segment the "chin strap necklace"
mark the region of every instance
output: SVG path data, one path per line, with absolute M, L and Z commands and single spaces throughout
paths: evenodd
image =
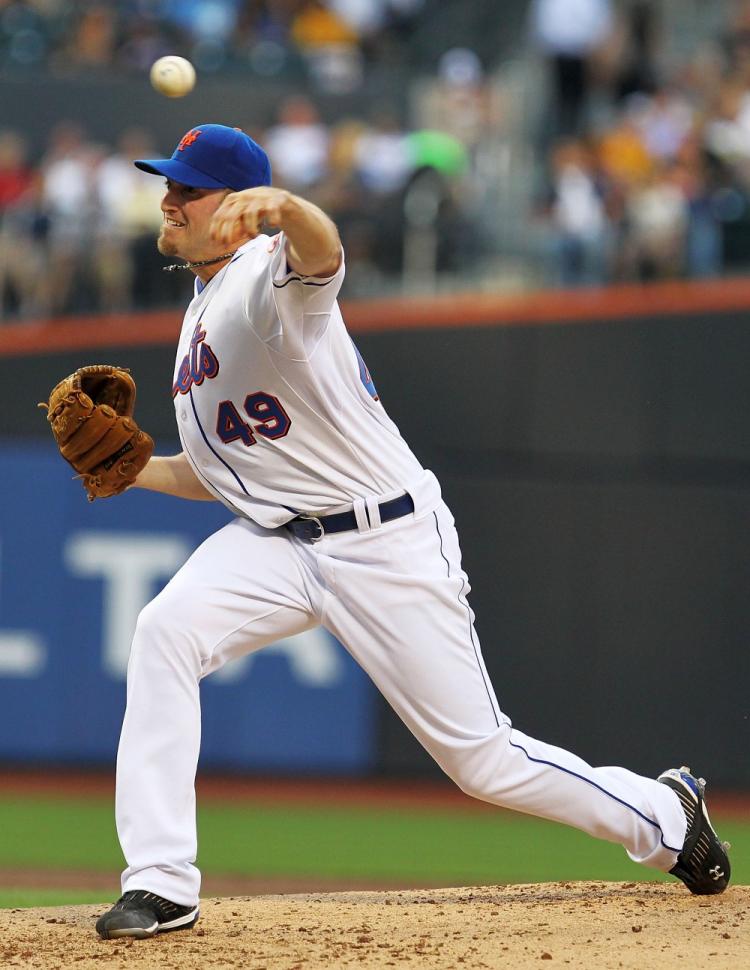
M 236 254 L 236 250 L 226 254 L 209 259 L 193 262 L 189 262 L 181 264 L 172 264 L 161 268 L 166 272 L 170 272 L 178 270 L 189 269 L 217 263 L 232 257 Z

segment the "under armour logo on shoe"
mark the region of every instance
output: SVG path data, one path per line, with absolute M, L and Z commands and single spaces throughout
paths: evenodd
M 725 873 L 720 869 L 719 865 L 709 869 L 709 874 L 714 881 L 718 881 L 720 878 L 724 877 Z
M 183 151 L 194 143 L 202 132 L 200 129 L 193 129 L 184 135 L 178 145 L 178 150 Z

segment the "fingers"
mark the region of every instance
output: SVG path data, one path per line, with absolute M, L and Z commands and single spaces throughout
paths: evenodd
M 230 245 L 242 239 L 254 238 L 258 233 L 257 227 L 250 225 L 249 220 L 246 226 L 245 220 L 242 216 L 228 215 L 220 218 L 214 217 L 211 226 L 211 237 L 224 245 Z
M 238 222 L 245 230 L 247 234 L 253 238 L 260 233 L 265 214 L 264 208 L 254 208 L 241 210 L 238 217 Z
M 242 239 L 254 238 L 262 232 L 264 222 L 270 226 L 279 226 L 282 217 L 281 208 L 277 199 L 263 191 L 248 190 L 227 196 L 215 213 L 210 223 L 210 232 L 213 239 L 224 244 L 230 244 Z
M 244 212 L 235 206 L 228 206 L 225 202 L 213 216 L 210 225 L 210 234 L 213 239 L 223 244 L 230 244 L 242 238 L 253 238 L 259 233 L 259 221 L 257 216 L 253 217 L 252 213 Z

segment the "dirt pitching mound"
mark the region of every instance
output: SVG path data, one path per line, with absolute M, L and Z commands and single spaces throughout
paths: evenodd
M 153 970 L 206 970 L 210 968 L 242 968 L 246 970 L 308 970 L 345 967 L 378 968 L 409 966 L 417 970 L 465 970 L 567 965 L 584 970 L 682 968 L 750 967 L 750 887 L 734 886 L 720 897 L 692 897 L 679 885 L 641 883 L 565 882 L 508 886 L 428 890 L 235 897 L 203 900 L 200 921 L 193 930 L 167 934 L 145 941 L 100 941 L 94 933 L 94 920 L 108 905 L 0 911 L 0 967 Z

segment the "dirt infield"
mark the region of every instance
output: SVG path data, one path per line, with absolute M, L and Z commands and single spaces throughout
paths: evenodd
M 92 926 L 102 907 L 88 906 L 0 911 L 0 967 L 136 970 L 204 970 L 208 968 L 242 968 L 246 970 L 313 970 L 344 967 L 377 968 L 409 966 L 415 970 L 465 970 L 567 965 L 580 970 L 658 970 L 689 965 L 693 969 L 750 967 L 750 887 L 733 886 L 721 897 L 692 897 L 679 885 L 641 883 L 567 882 L 478 888 L 241 897 L 203 900 L 201 918 L 195 929 L 141 941 L 100 941 Z

